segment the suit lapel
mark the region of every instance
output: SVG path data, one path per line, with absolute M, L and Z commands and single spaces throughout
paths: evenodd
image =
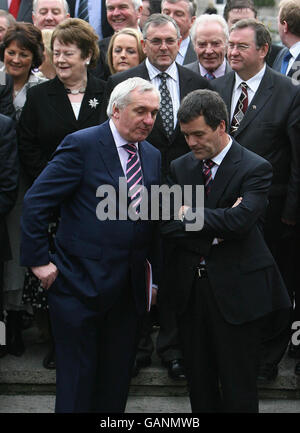
M 76 121 L 71 104 L 65 90 L 63 85 L 57 77 L 50 81 L 49 82 L 49 90 L 48 88 L 49 103 L 53 109 L 62 120 L 65 124 L 71 124 L 74 129 L 75 124 L 76 126 Z
M 118 189 L 119 187 L 119 178 L 124 176 L 124 174 L 119 157 L 119 156 L 111 130 L 109 126 L 109 121 L 107 121 L 100 126 L 99 132 L 101 133 L 99 141 L 99 152 L 103 160 L 108 172 L 113 179 Z
M 81 105 L 78 120 L 78 126 L 80 130 L 80 124 L 86 124 L 87 119 L 94 114 L 94 111 L 97 107 L 102 102 L 103 98 L 103 90 L 98 87 L 93 76 L 89 74 L 88 77 L 87 87 Z
M 265 73 L 255 94 L 237 131 L 234 135 L 235 138 L 239 136 L 248 125 L 253 121 L 255 117 L 259 115 L 260 112 L 272 95 L 272 91 L 274 86 L 272 76 L 267 65 Z
M 292 78 L 295 73 L 295 72 L 300 70 L 299 64 L 300 60 L 300 53 L 293 63 L 287 75 L 288 76 Z M 295 79 L 296 80 L 300 81 L 300 77 L 299 74 L 296 74 Z
M 233 140 L 232 146 L 224 158 L 221 164 L 218 169 L 213 182 L 211 190 L 206 201 L 206 207 L 211 208 L 216 208 L 218 203 L 231 179 L 235 174 L 239 166 L 239 162 L 241 158 L 241 152 L 239 147 L 235 141 Z

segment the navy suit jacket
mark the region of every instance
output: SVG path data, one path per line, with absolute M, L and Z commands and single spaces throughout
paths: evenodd
M 166 259 L 169 266 L 171 262 L 173 271 L 169 275 L 174 292 L 173 297 L 178 313 L 184 312 L 190 298 L 191 289 L 194 283 L 196 268 L 200 262 L 200 257 L 205 257 L 208 277 L 221 313 L 226 321 L 233 324 L 245 323 L 259 318 L 276 309 L 286 308 L 290 306 L 289 296 L 274 260 L 263 238 L 261 227 L 268 200 L 268 191 L 271 185 L 272 171 L 271 165 L 264 159 L 242 147 L 235 140 L 223 160 L 215 176 L 209 196 L 204 198 L 204 227 L 199 231 L 185 231 L 185 224 L 178 220 L 164 223 L 162 230 L 163 234 L 176 244 L 171 257 Z M 173 184 L 197 186 L 203 185 L 202 162 L 191 152 L 171 162 L 171 180 Z M 231 208 L 239 196 L 244 198 L 238 207 Z M 220 238 L 224 240 L 213 246 L 213 238 Z
M 300 81 L 300 53 L 293 63 L 287 75 L 287 76 L 295 79 L 296 80 Z M 287 53 L 288 52 L 288 48 L 283 48 L 278 54 L 273 64 L 272 68 L 276 71 L 280 72 L 281 70 L 281 65 L 284 57 Z M 298 62 L 298 65 L 295 63 Z
M 51 160 L 27 193 L 24 200 L 22 223 L 21 263 L 25 266 L 35 266 L 48 264 L 50 260 L 55 263 L 59 270 L 59 276 L 49 290 L 77 297 L 91 308 L 106 310 L 111 307 L 126 284 L 131 283 L 138 311 L 144 313 L 146 306 L 146 291 L 145 262 L 150 253 L 150 249 L 157 223 L 149 221 L 113 220 L 100 221 L 96 215 L 97 206 L 103 198 L 95 196 L 99 185 L 109 185 L 115 189 L 117 201 L 119 196 L 119 178 L 124 176 L 118 154 L 108 122 L 102 125 L 82 130 L 67 136 L 58 148 Z M 152 184 L 160 184 L 160 154 L 149 142 L 144 141 L 138 144 L 143 173 L 144 185 L 148 190 Z M 56 252 L 49 256 L 47 229 L 51 211 L 60 205 L 61 219 L 55 240 Z

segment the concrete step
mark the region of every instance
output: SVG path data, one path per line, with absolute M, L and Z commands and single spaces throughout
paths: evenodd
M 55 394 L 55 385 L 56 377 L 55 370 L 48 370 L 43 367 L 42 361 L 48 349 L 47 343 L 37 343 L 38 333 L 37 328 L 33 327 L 24 331 L 24 339 L 26 346 L 26 352 L 20 357 L 16 357 L 11 355 L 7 355 L 0 360 L 0 394 Z M 187 389 L 185 381 L 175 381 L 169 378 L 167 374 L 167 370 L 161 366 L 159 359 L 154 354 L 151 366 L 141 370 L 138 376 L 132 379 L 130 391 L 130 395 L 141 396 L 187 396 Z M 294 374 L 295 360 L 288 358 L 286 355 L 279 366 L 279 372 L 277 378 L 273 381 L 263 386 L 259 386 L 259 392 L 260 398 L 281 399 L 289 398 L 294 399 L 300 399 L 300 377 Z

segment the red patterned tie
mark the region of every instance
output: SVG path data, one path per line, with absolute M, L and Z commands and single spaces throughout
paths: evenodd
M 12 0 L 9 8 L 9 11 L 16 19 L 18 14 L 20 4 L 21 2 L 21 0 Z
M 241 94 L 237 103 L 232 120 L 230 132 L 232 133 L 236 132 L 245 114 L 248 107 L 248 98 L 247 85 L 244 81 L 240 84 L 241 88 Z
M 206 159 L 208 160 L 203 161 L 203 168 L 202 168 L 204 179 L 204 183 L 206 195 L 208 195 L 210 192 L 212 185 L 213 181 L 211 168 L 216 164 L 210 159 Z
M 129 154 L 126 167 L 126 173 L 128 189 L 131 194 L 130 199 L 133 203 L 133 207 L 135 207 L 136 212 L 139 213 L 140 209 L 140 203 L 142 198 L 141 193 L 143 183 L 143 179 L 141 167 L 136 146 L 130 143 L 123 146 Z

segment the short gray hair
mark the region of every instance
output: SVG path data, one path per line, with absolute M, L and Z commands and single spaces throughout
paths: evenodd
M 196 15 L 197 9 L 197 5 L 195 1 L 193 0 L 183 0 L 184 2 L 188 4 L 188 10 L 191 18 Z M 165 2 L 170 2 L 168 3 L 175 4 L 182 0 L 162 0 L 161 3 L 161 11 L 163 8 L 163 6 Z
M 139 93 L 143 93 L 151 91 L 155 92 L 158 97 L 160 103 L 160 93 L 155 86 L 148 81 L 143 79 L 139 77 L 134 77 L 126 80 L 118 84 L 114 89 L 111 94 L 108 105 L 107 110 L 107 116 L 111 119 L 113 112 L 114 105 L 116 108 L 123 109 L 131 102 L 131 97 L 130 93 L 136 89 L 138 89 Z
M 213 22 L 218 23 L 221 27 L 223 31 L 225 38 L 226 42 L 228 41 L 229 37 L 228 25 L 227 24 L 224 18 L 219 15 L 215 14 L 203 14 L 196 18 L 191 29 L 191 33 L 190 33 L 193 43 L 195 43 L 196 34 L 198 27 L 213 23 Z
M 171 16 L 164 14 L 158 13 L 157 13 L 150 15 L 150 16 L 145 23 L 143 27 L 143 38 L 147 40 L 147 35 L 149 27 L 152 26 L 157 27 L 168 24 L 169 22 L 173 24 L 177 33 L 177 37 L 179 40 L 181 36 L 180 31 L 180 30 L 176 22 Z
M 142 0 L 126 0 L 127 2 L 130 1 L 132 4 L 135 10 L 138 10 L 142 5 Z M 105 3 L 107 7 L 107 4 L 108 0 L 106 0 L 106 3 Z
M 69 6 L 66 0 L 60 0 L 60 1 L 62 4 L 63 8 L 65 12 L 65 14 L 68 14 L 69 12 Z M 33 13 L 36 14 L 38 4 L 39 0 L 33 0 L 32 9 Z

